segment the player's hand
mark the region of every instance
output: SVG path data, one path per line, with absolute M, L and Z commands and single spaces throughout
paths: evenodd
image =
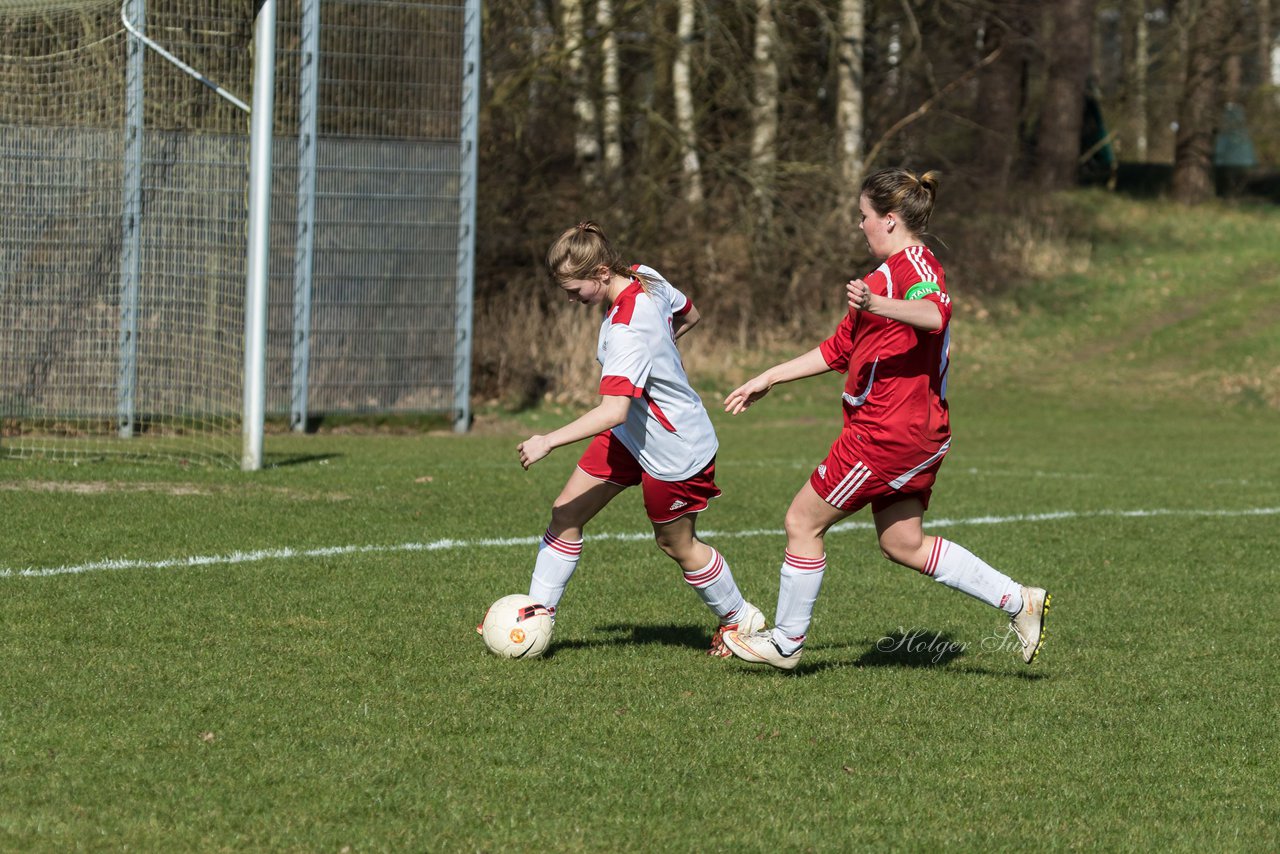
M 873 295 L 868 285 L 862 279 L 855 279 L 848 282 L 846 286 L 849 307 L 854 310 L 865 311 L 870 309 Z
M 757 376 L 730 393 L 724 401 L 725 411 L 734 415 L 740 414 L 768 393 L 771 388 L 771 383 L 762 376 Z
M 534 435 L 518 445 L 517 449 L 522 467 L 527 470 L 535 463 L 548 455 L 553 448 L 545 435 Z

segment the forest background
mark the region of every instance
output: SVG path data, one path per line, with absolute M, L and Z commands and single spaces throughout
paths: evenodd
M 473 390 L 479 408 L 519 409 L 542 402 L 581 403 L 595 399 L 594 339 L 599 317 L 564 299 L 542 270 L 546 246 L 563 228 L 585 219 L 597 220 L 631 260 L 655 266 L 696 301 L 707 322 L 683 343 L 694 373 L 743 375 L 739 364 L 820 340 L 843 308 L 843 282 L 874 267 L 856 225 L 857 188 L 864 174 L 885 166 L 940 170 L 944 176 L 928 241 L 946 268 L 959 319 L 987 325 L 978 334 L 997 333 L 1002 314 L 1018 310 L 1007 294 L 1088 267 L 1090 206 L 1065 202 L 1062 192 L 1083 184 L 1192 208 L 1226 196 L 1276 198 L 1274 168 L 1280 161 L 1280 48 L 1271 0 L 727 0 L 490 0 L 485 4 Z

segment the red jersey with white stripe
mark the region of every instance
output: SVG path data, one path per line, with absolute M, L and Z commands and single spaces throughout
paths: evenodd
M 689 383 L 674 339 L 673 318 L 687 313 L 693 304 L 651 267 L 633 266 L 653 283 L 647 292 L 636 279 L 616 298 L 600 328 L 597 357 L 603 369 L 599 390 L 602 395 L 620 395 L 632 398 L 626 422 L 613 429 L 613 435 L 634 455 L 646 473 L 659 480 L 678 481 L 692 477 L 704 469 L 715 456 L 719 444 L 710 419 L 700 399 Z
M 847 375 L 843 396 L 844 427 L 858 443 L 863 460 L 876 474 L 896 490 L 914 474 L 938 462 L 949 448 L 950 434 L 946 382 L 949 359 L 949 322 L 953 308 L 946 290 L 944 270 L 926 246 L 911 246 L 893 255 L 864 279 L 873 294 L 892 299 L 912 300 L 923 299 L 937 304 L 943 323 L 938 331 L 924 331 L 901 322 L 850 309 L 834 335 L 819 345 L 829 367 Z

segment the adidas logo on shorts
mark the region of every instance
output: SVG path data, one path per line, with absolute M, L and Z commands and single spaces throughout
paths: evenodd
M 817 472 L 820 479 L 825 479 L 827 469 L 825 464 L 820 464 L 817 469 Z
M 688 505 L 686 501 L 678 499 L 672 503 L 669 509 L 671 511 L 678 510 Z

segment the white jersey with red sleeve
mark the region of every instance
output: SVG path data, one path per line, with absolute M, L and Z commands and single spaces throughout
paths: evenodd
M 620 395 L 632 398 L 627 420 L 612 431 L 651 477 L 666 481 L 682 481 L 700 472 L 715 456 L 719 444 L 708 414 L 687 378 L 674 337 L 673 318 L 687 313 L 693 304 L 652 268 L 637 265 L 634 269 L 646 275 L 652 283 L 647 292 L 636 279 L 616 298 L 601 326 L 596 355 L 603 368 L 599 390 L 602 395 Z
M 904 483 L 916 472 L 940 460 L 949 447 L 950 433 L 946 383 L 949 360 L 949 323 L 952 311 L 942 267 L 927 247 L 916 245 L 894 254 L 864 279 L 873 294 L 891 299 L 926 300 L 937 304 L 943 325 L 936 331 L 919 330 L 907 324 L 850 309 L 833 336 L 820 344 L 821 351 L 831 369 L 847 374 L 843 396 L 844 427 L 858 439 L 868 467 L 891 485 Z

